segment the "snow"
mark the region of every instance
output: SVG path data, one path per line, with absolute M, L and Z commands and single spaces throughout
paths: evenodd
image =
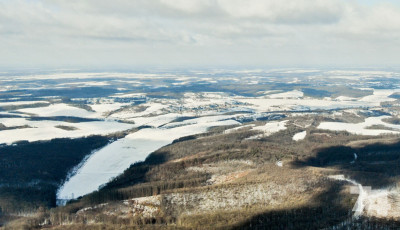
M 192 82 L 188 81 L 184 81 L 182 82 L 176 82 L 171 84 L 177 86 L 182 85 L 186 85 Z
M 29 105 L 41 103 L 47 103 L 47 104 L 50 102 L 46 101 L 15 101 L 11 102 L 0 102 L 0 107 L 7 106 L 14 106 L 25 105 Z
M 353 216 L 356 218 L 360 217 L 362 215 L 364 208 L 364 202 L 366 199 L 366 191 L 364 190 L 362 185 L 355 181 L 350 179 L 345 178 L 344 175 L 334 175 L 329 177 L 336 180 L 340 180 L 349 182 L 354 185 L 357 186 L 359 195 L 355 205 L 353 209 L 354 213 Z
M 313 69 L 305 70 L 300 69 L 296 70 L 289 70 L 281 71 L 281 73 L 297 74 L 298 73 L 311 73 L 320 72 L 320 70 L 311 70 Z
M 211 123 L 219 121 L 229 120 L 233 118 L 233 117 L 237 117 L 243 114 L 238 114 L 236 115 L 223 115 L 205 116 L 196 118 L 182 121 L 183 122 L 176 122 L 165 125 L 164 128 L 171 128 L 184 125 L 189 125 L 194 124 L 205 123 L 203 124 Z M 238 121 L 236 124 L 240 124 Z
M 67 83 L 59 84 L 59 86 L 70 86 L 70 85 L 74 86 L 78 85 L 78 87 L 96 86 L 106 86 L 111 85 L 106 81 L 89 81 L 85 82 L 77 82 Z
M 305 131 L 301 131 L 303 132 L 296 133 L 293 137 L 292 139 L 295 141 L 303 140 L 306 136 L 307 132 Z
M 372 125 L 383 125 L 389 128 L 400 130 L 400 125 L 396 125 L 383 122 L 382 119 L 387 118 L 389 118 L 389 116 L 382 116 L 378 117 L 372 117 L 366 118 L 364 122 L 359 123 L 355 123 L 333 122 L 323 122 L 316 128 L 337 131 L 347 131 L 354 134 L 363 135 L 368 135 L 375 136 L 385 134 L 399 134 L 400 132 L 399 131 L 387 130 L 372 129 L 368 129 L 366 128 Z
M 163 114 L 158 116 L 144 117 L 138 117 L 127 119 L 126 120 L 134 122 L 136 126 L 140 126 L 147 125 L 157 127 L 167 124 L 180 117 L 184 115 L 180 114 L 174 113 L 166 113 L 168 114 Z M 191 115 L 190 113 L 189 117 Z
M 267 96 L 270 98 L 275 99 L 279 98 L 283 99 L 290 98 L 300 98 L 304 96 L 304 93 L 302 91 L 296 90 L 292 90 L 294 91 L 288 91 L 288 92 L 273 94 Z
M 237 99 L 239 102 L 251 104 L 246 107 L 256 110 L 260 112 L 279 111 L 301 110 L 302 111 L 310 110 L 329 109 L 347 108 L 362 107 L 370 107 L 379 105 L 379 102 L 372 103 L 360 101 L 336 101 L 316 99 L 279 99 L 257 98 L 239 98 Z
M 293 81 L 287 83 L 293 84 L 299 82 L 299 79 L 297 77 L 293 79 Z
M 277 121 L 269 122 L 262 126 L 257 126 L 252 128 L 252 130 L 263 131 L 266 135 L 270 135 L 274 133 L 279 131 L 287 129 L 286 128 L 286 124 L 288 121 L 286 120 L 284 121 Z
M 58 193 L 58 198 L 63 199 L 71 197 L 72 192 L 76 197 L 84 195 L 97 190 L 99 186 L 106 183 L 116 176 L 120 174 L 132 164 L 138 161 L 143 161 L 149 154 L 162 147 L 181 137 L 207 132 L 208 127 L 228 125 L 236 125 L 241 123 L 233 120 L 220 120 L 226 117 L 215 116 L 212 118 L 206 117 L 197 119 L 195 124 L 189 124 L 182 122 L 183 126 L 168 128 L 156 128 L 142 129 L 108 145 L 100 150 L 94 153 L 77 172 L 74 176 L 69 179 L 60 189 Z
M 13 116 L 17 116 L 26 117 L 29 115 L 16 113 L 10 112 L 0 112 L 0 115 Z
M 386 101 L 394 101 L 397 99 L 391 98 L 388 97 L 394 93 L 399 92 L 400 92 L 400 89 L 374 89 L 373 94 L 373 95 L 366 96 L 360 99 L 360 101 L 378 103 Z
M 171 75 L 163 76 L 157 76 L 159 75 L 148 73 L 150 74 L 140 73 L 134 73 L 104 72 L 98 73 L 100 72 L 96 72 L 92 73 L 68 73 L 46 74 L 38 74 L 26 75 L 14 76 L 14 80 L 35 80 L 58 79 L 90 79 L 97 78 L 95 79 L 104 78 L 123 78 L 132 79 L 151 78 L 156 79 L 158 78 L 170 76 Z
M 380 217 L 389 217 L 389 212 L 396 212 L 397 206 L 395 209 L 389 200 L 389 196 L 395 196 L 399 193 L 397 191 L 393 191 L 390 189 L 381 189 L 373 190 L 368 186 L 362 186 L 361 184 L 354 180 L 346 178 L 342 175 L 335 175 L 333 176 L 328 176 L 331 178 L 337 180 L 347 181 L 356 186 L 356 189 L 351 187 L 351 193 L 355 194 L 359 194 L 358 198 L 355 205 L 353 209 L 354 212 L 353 217 L 358 218 L 363 215 L 373 216 Z
M 272 134 L 286 129 L 286 123 L 289 121 L 287 120 L 283 121 L 277 121 L 269 122 L 262 126 L 256 126 L 251 129 L 257 131 L 261 131 L 264 133 L 260 134 L 246 138 L 247 140 L 258 139 L 267 136 L 272 135 Z
M 30 108 L 20 109 L 16 111 L 33 114 L 40 116 L 46 117 L 53 116 L 64 116 L 85 117 L 89 117 L 93 116 L 94 113 L 81 108 L 74 107 L 67 104 L 61 103 L 57 104 L 53 104 L 49 106 L 45 107 L 34 108 Z
M 185 93 L 181 103 L 183 107 L 190 108 L 197 108 L 202 106 L 213 105 L 222 105 L 231 104 L 234 102 L 233 98 L 224 93 L 204 92 L 202 93 Z
M 349 163 L 354 164 L 358 157 L 356 153 L 353 153 L 354 157 L 354 160 Z
M 59 121 L 51 121 L 47 120 L 41 121 L 30 121 L 23 118 L 1 118 L 0 122 L 8 127 L 28 125 L 33 128 L 13 129 L 0 131 L 0 143 L 10 144 L 17 141 L 26 140 L 32 142 L 42 140 L 50 140 L 56 138 L 77 138 L 92 135 L 104 135 L 133 128 L 133 125 L 111 121 L 79 122 L 81 123 L 71 123 Z M 65 130 L 54 127 L 58 125 L 71 126 L 76 128 L 76 130 Z
M 128 94 L 118 93 L 116 94 L 111 96 L 111 97 L 120 98 L 142 98 L 146 97 L 146 94 L 144 93 L 130 93 Z
M 112 114 L 111 117 L 122 119 L 126 119 L 144 116 L 154 115 L 158 115 L 162 113 L 162 110 L 168 108 L 168 106 L 169 105 L 156 102 L 148 102 L 140 105 L 148 107 L 143 111 L 139 112 L 135 112 L 133 108 L 132 109 L 128 109 L 117 113 Z
M 339 96 L 334 99 L 337 101 L 354 101 L 358 99 L 356 98 L 344 96 Z
M 31 124 L 32 123 L 24 118 L 0 118 L 0 123 L 8 127 L 22 126 Z M 0 131 L 0 133 L 2 132 L 4 131 Z
M 256 125 L 252 124 L 249 124 L 251 125 L 246 125 L 233 128 L 225 130 L 224 133 L 225 134 L 227 134 L 235 132 L 235 131 L 249 127 L 253 127 Z
M 380 106 L 380 103 L 386 101 L 395 101 L 396 99 L 388 97 L 393 93 L 400 92 L 400 89 L 374 89 L 373 95 L 366 96 L 360 99 L 353 98 L 344 96 L 340 96 L 333 100 L 332 98 L 318 99 L 308 98 L 304 99 L 302 91 L 295 90 L 287 92 L 267 95 L 268 98 L 247 98 L 245 97 L 237 98 L 237 101 L 250 104 L 248 107 L 262 112 L 273 111 L 301 110 L 338 109 Z
M 111 102 L 113 103 L 109 103 L 93 104 L 89 106 L 97 113 L 96 116 L 96 117 L 100 117 L 105 115 L 105 113 L 117 110 L 125 106 L 127 106 L 131 104 L 129 103 L 123 103 Z

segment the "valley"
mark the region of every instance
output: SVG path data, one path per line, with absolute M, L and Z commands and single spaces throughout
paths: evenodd
M 284 70 L 262 71 L 214 71 L 206 72 L 102 73 L 39 73 L 28 75 L 12 73 L 0 77 L 0 136 L 1 174 L 0 191 L 1 223 L 4 229 L 23 228 L 77 229 L 154 228 L 207 229 L 211 228 L 252 229 L 270 224 L 271 229 L 299 228 L 308 229 L 364 228 L 362 226 L 399 227 L 400 198 L 398 194 L 400 151 L 399 101 L 397 95 L 400 91 L 400 74 L 394 71 L 356 70 Z

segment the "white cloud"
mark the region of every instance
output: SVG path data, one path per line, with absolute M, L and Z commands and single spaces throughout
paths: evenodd
M 209 0 L 190 0 L 192 1 L 184 0 L 160 0 L 161 3 L 166 6 L 173 9 L 189 14 L 194 14 L 203 13 L 210 9 L 212 9 L 216 6 L 215 1 Z
M 343 5 L 339 1 L 325 0 L 287 0 L 273 1 L 251 0 L 246 1 L 242 0 L 220 0 L 219 2 L 221 7 L 233 17 L 253 19 L 259 18 L 264 19 L 270 22 L 283 23 L 292 23 L 297 24 L 304 23 L 308 23 L 312 24 L 317 23 L 332 23 L 339 20 L 343 11 Z
M 326 65 L 333 66 L 372 65 L 398 65 L 400 22 L 400 8 L 391 1 L 368 1 L 364 5 L 362 1 L 328 0 L 142 0 L 95 0 L 72 1 L 68 0 L 2 0 L 0 4 L 0 60 L 2 67 L 45 66 L 87 66 L 91 67 L 108 66 L 173 65 L 258 65 L 273 66 Z

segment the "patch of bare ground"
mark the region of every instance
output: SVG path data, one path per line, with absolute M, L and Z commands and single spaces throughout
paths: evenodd
M 227 209 L 234 210 L 255 206 L 272 208 L 300 206 L 310 202 L 313 196 L 325 189 L 319 185 L 322 185 L 324 178 L 320 173 L 314 170 L 302 170 L 278 167 L 273 164 L 268 164 L 256 170 L 245 172 L 235 172 L 243 175 L 228 183 L 215 184 L 211 186 L 179 190 L 167 194 L 163 194 L 163 207 L 170 207 L 167 211 L 177 215 L 193 215 Z
M 367 129 L 372 129 L 383 130 L 398 131 L 399 131 L 399 129 L 388 127 L 384 125 L 378 124 L 380 125 L 374 124 L 376 125 L 371 125 L 364 128 Z
M 347 146 L 355 148 L 359 148 L 363 147 L 367 145 L 376 144 L 384 144 L 388 145 L 390 144 L 394 144 L 400 141 L 400 139 L 398 138 L 373 138 L 365 140 L 360 140 L 350 141 L 347 145 Z
M 203 164 L 200 166 L 194 166 L 186 168 L 187 171 L 202 172 L 210 174 L 211 178 L 207 180 L 207 184 L 211 185 L 212 184 L 218 184 L 230 182 L 238 178 L 242 177 L 250 172 L 255 169 L 255 164 L 249 160 L 226 160 L 208 164 Z
M 72 126 L 58 125 L 54 127 L 56 127 L 57 128 L 68 131 L 73 131 L 79 129 L 77 128 Z
M 225 174 L 221 175 L 212 175 L 210 179 L 206 180 L 208 185 L 230 183 L 236 180 L 245 176 L 253 170 L 246 170 L 244 171 L 239 171 Z
M 207 152 L 201 152 L 197 153 L 193 155 L 188 156 L 174 160 L 170 161 L 175 163 L 177 162 L 181 162 L 183 161 L 195 159 L 206 155 L 207 154 L 209 153 Z
M 84 216 L 93 215 L 97 213 L 102 213 L 109 216 L 117 216 L 120 218 L 128 218 L 135 217 L 150 218 L 154 216 L 160 215 L 161 209 L 160 205 L 161 203 L 161 195 L 155 195 L 157 196 L 142 197 L 125 200 L 116 202 L 106 203 L 89 207 L 83 208 L 75 213 L 79 216 Z M 95 222 L 95 220 L 92 221 Z

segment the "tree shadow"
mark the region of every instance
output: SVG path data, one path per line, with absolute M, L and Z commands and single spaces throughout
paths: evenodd
M 397 142 L 389 144 L 377 143 L 367 145 L 360 147 L 338 146 L 316 149 L 312 156 L 304 160 L 295 161 L 292 165 L 294 167 L 305 167 L 309 166 L 336 169 L 338 173 L 340 173 L 353 179 L 365 186 L 370 186 L 373 188 L 381 188 L 393 185 L 400 174 L 400 142 Z
M 354 218 L 352 210 L 358 195 L 351 194 L 343 195 L 339 194 L 346 182 L 340 181 L 332 181 L 326 191 L 314 197 L 309 206 L 304 206 L 299 208 L 274 211 L 269 211 L 254 216 L 249 219 L 230 228 L 231 229 L 257 229 L 286 230 L 297 229 L 301 230 L 322 229 L 347 229 L 400 229 L 400 221 L 392 219 L 377 218 L 373 217 L 366 217 Z
M 270 211 L 254 216 L 250 219 L 233 227 L 232 229 L 321 229 L 337 225 L 352 218 L 352 206 L 355 201 L 355 198 L 343 206 L 343 198 L 340 194 L 340 192 L 343 188 L 344 183 L 340 182 L 332 182 L 325 192 L 317 196 L 310 202 L 310 206 L 307 206 L 294 209 L 290 209 L 275 211 Z
M 358 219 L 352 218 L 352 207 L 350 203 L 354 204 L 354 194 L 351 202 L 345 197 L 339 195 L 340 188 L 348 182 L 332 181 L 332 185 L 323 193 L 315 197 L 309 206 L 305 206 L 300 208 L 275 211 L 269 211 L 255 216 L 244 222 L 232 228 L 235 229 L 367 229 L 400 229 L 400 222 L 396 220 L 362 217 Z M 400 175 L 400 142 L 388 144 L 376 143 L 359 147 L 339 146 L 334 146 L 315 150 L 312 157 L 294 162 L 292 166 L 298 168 L 311 166 L 316 167 L 335 169 L 334 174 L 342 174 L 353 179 L 366 186 L 377 188 L 392 186 L 396 181 Z

